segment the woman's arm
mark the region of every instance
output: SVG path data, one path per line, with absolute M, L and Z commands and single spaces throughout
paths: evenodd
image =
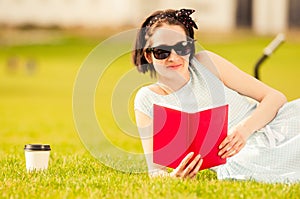
M 211 52 L 207 51 L 203 51 L 196 56 L 198 60 L 204 64 L 209 64 L 209 69 L 220 78 L 223 83 L 228 87 L 236 91 L 241 94 L 249 97 L 254 99 L 260 103 L 257 108 L 249 117 L 244 120 L 233 129 L 231 131 L 225 140 L 221 143 L 220 148 L 221 148 L 220 153 L 224 158 L 229 157 L 235 154 L 240 151 L 245 144 L 247 139 L 252 133 L 268 124 L 276 115 L 279 109 L 287 100 L 285 96 L 280 92 L 272 88 L 239 69 L 234 65 L 225 59 Z
M 146 160 L 148 168 L 149 175 L 152 176 L 162 175 L 163 176 L 168 175 L 168 174 L 165 168 L 159 165 L 153 163 L 153 134 L 153 130 L 152 120 L 150 117 L 138 110 L 135 110 L 135 114 L 136 120 L 137 125 L 141 140 Z
M 192 152 L 187 155 L 181 162 L 179 166 L 170 173 L 167 172 L 165 167 L 153 163 L 153 130 L 152 132 L 153 127 L 153 123 L 151 118 L 145 114 L 140 111 L 136 110 L 135 111 L 135 115 L 138 128 L 140 135 L 145 156 L 148 167 L 149 175 L 150 177 L 163 176 L 167 176 L 185 178 L 194 178 L 200 169 L 202 162 L 202 158 L 201 160 L 200 155 L 196 156 L 190 163 L 188 163 L 191 159 L 193 157 L 193 153 Z

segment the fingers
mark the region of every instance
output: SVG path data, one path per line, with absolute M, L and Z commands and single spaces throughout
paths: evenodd
M 189 153 L 189 154 L 184 157 L 184 158 L 177 167 L 171 174 L 171 176 L 180 177 L 181 177 L 181 176 L 183 172 L 186 167 L 186 166 L 192 157 L 193 157 L 194 153 L 192 152 Z
M 195 153 L 191 152 L 182 160 L 180 164 L 171 174 L 171 176 L 183 178 L 194 178 L 200 169 L 203 160 L 199 158 L 201 158 L 200 154 L 198 154 L 190 163 L 190 161 L 194 154 Z
M 185 168 L 186 168 L 188 163 L 193 156 L 194 154 L 194 152 L 190 152 L 189 154 L 184 157 L 186 158 L 184 158 L 176 169 L 177 170 L 179 171 L 177 172 L 183 172 Z
M 242 149 L 245 144 L 244 140 L 239 137 L 234 135 L 229 135 L 231 136 L 226 137 L 219 147 L 220 150 L 218 154 L 220 156 L 223 158 L 226 158 L 231 157 L 236 154 Z
M 203 159 L 200 159 L 198 162 L 198 163 L 192 172 L 190 172 L 190 178 L 195 178 L 195 177 L 199 171 L 201 166 L 203 162 Z
M 226 151 L 220 151 L 219 154 L 221 157 L 222 158 L 226 158 L 231 157 L 236 154 L 242 149 L 243 145 L 243 144 L 236 143 L 234 146 L 231 146 L 226 149 L 224 150 Z
M 199 162 L 200 158 L 200 154 L 198 154 L 190 164 L 184 169 L 183 173 L 183 177 L 185 177 L 189 176 L 191 172 L 195 167 L 195 165 Z M 192 176 L 194 175 L 193 173 Z
M 230 143 L 233 138 L 233 137 L 232 133 L 231 135 L 228 135 L 222 142 L 219 147 L 219 149 L 223 148 L 224 147 L 229 143 Z

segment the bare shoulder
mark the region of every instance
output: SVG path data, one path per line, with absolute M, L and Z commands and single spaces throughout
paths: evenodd
M 199 52 L 195 54 L 195 58 L 204 66 L 220 79 L 221 79 L 220 71 L 217 64 L 215 62 L 216 57 L 217 59 L 217 55 L 211 51 L 203 50 L 204 51 L 199 51 Z

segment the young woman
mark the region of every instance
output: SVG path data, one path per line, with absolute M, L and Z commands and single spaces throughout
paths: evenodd
M 300 180 L 300 100 L 286 103 L 286 98 L 282 93 L 268 86 L 242 71 L 225 59 L 209 51 L 201 51 L 195 55 L 194 30 L 197 26 L 190 16 L 195 11 L 187 9 L 171 10 L 158 11 L 149 16 L 144 22 L 137 36 L 135 48 L 133 52 L 133 60 L 138 70 L 143 73 L 150 72 L 151 76 L 157 78 L 157 83 L 141 88 L 138 92 L 135 99 L 135 114 L 150 175 L 161 175 L 185 178 L 193 178 L 199 170 L 202 163 L 201 154 L 195 156 L 191 153 L 187 155 L 176 169 L 169 173 L 164 167 L 153 163 L 153 131 L 153 104 L 165 104 L 186 111 L 194 112 L 203 108 L 223 104 L 229 104 L 228 123 L 228 134 L 219 147 L 219 155 L 223 158 L 227 158 L 226 164 L 213 168 L 217 173 L 219 179 L 254 179 L 259 181 L 274 182 L 296 181 Z

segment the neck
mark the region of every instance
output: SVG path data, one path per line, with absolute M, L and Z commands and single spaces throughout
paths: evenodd
M 175 91 L 179 90 L 181 88 L 189 81 L 190 77 L 189 72 L 187 74 L 183 76 L 179 75 L 176 78 L 158 77 L 158 83 L 165 85 L 170 90 L 174 92 Z

